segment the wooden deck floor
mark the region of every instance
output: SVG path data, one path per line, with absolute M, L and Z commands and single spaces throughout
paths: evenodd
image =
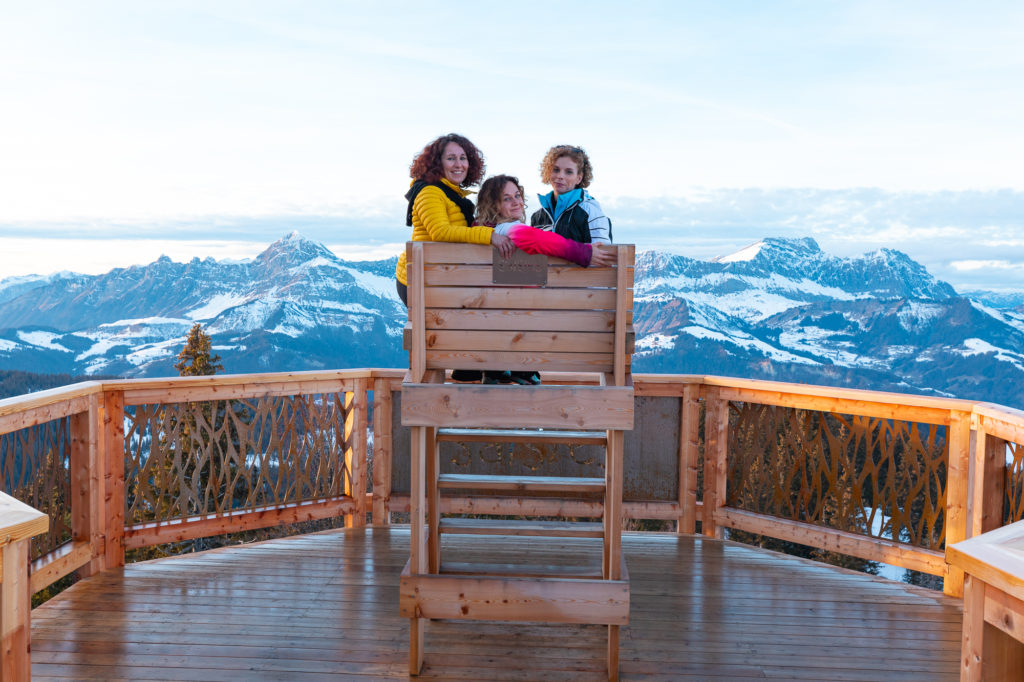
M 176 680 L 354 680 L 407 678 L 408 621 L 398 616 L 398 577 L 408 555 L 409 528 L 395 527 L 302 536 L 133 565 L 81 582 L 33 612 L 32 679 Z M 622 629 L 621 672 L 625 680 L 729 679 L 894 680 L 957 680 L 961 603 L 934 592 L 728 542 L 662 535 L 626 534 L 623 542 L 631 577 L 631 625 Z M 603 680 L 605 629 L 599 626 L 530 625 L 429 622 L 423 679 L 500 680 Z M 512 552 L 548 553 L 550 560 L 575 559 L 594 550 L 587 540 L 545 541 L 497 538 Z M 445 543 L 452 556 L 479 538 L 453 537 Z M 482 547 L 493 563 L 497 547 Z

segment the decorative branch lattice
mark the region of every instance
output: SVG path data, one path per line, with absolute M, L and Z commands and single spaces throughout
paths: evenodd
M 50 531 L 32 538 L 32 559 L 52 551 L 72 538 L 70 483 L 70 418 L 62 418 L 0 436 L 0 473 L 4 492 L 50 516 Z
M 931 549 L 941 549 L 944 541 L 945 506 L 948 451 L 944 427 L 887 419 L 831 414 L 797 409 L 746 403 L 730 403 L 728 505 L 747 510 L 908 543 Z
M 126 524 L 166 521 L 194 515 L 213 514 L 343 495 L 351 478 L 345 464 L 345 422 L 344 393 L 146 405 L 126 409 L 125 449 L 126 459 Z

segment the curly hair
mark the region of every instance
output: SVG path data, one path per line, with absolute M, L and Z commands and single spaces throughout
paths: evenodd
M 580 174 L 581 180 L 577 188 L 587 188 L 593 180 L 593 170 L 588 155 L 582 148 L 569 145 L 555 145 L 547 152 L 542 161 L 540 167 L 541 180 L 545 184 L 550 184 L 551 174 L 555 163 L 559 158 L 568 157 L 576 163 Z
M 439 137 L 428 144 L 423 149 L 414 159 L 410 167 L 410 177 L 416 180 L 421 180 L 428 183 L 435 183 L 444 177 L 442 159 L 446 145 L 451 142 L 458 144 L 466 153 L 469 167 L 466 176 L 460 186 L 464 188 L 478 184 L 485 174 L 485 161 L 483 156 L 476 146 L 465 137 L 454 133 Z
M 507 183 L 511 182 L 515 184 L 523 196 L 523 204 L 524 214 L 518 218 L 522 220 L 525 216 L 526 201 L 525 196 L 525 190 L 516 177 L 509 175 L 501 174 L 489 178 L 483 182 L 479 191 L 477 201 L 476 220 L 478 224 L 494 226 L 506 221 L 501 212 L 504 189 Z

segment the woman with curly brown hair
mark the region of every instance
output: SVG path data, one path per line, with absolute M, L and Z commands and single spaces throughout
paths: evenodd
M 611 222 L 604 214 L 599 204 L 586 191 L 593 178 L 593 170 L 588 156 L 582 148 L 569 145 L 556 145 L 547 152 L 541 164 L 541 180 L 552 187 L 552 192 L 546 195 L 539 195 L 541 207 L 531 217 L 531 225 L 553 231 L 566 238 L 585 243 L 611 243 Z
M 612 265 L 615 261 L 615 253 L 610 246 L 605 246 L 600 243 L 585 243 L 565 238 L 558 234 L 523 224 L 525 217 L 524 189 L 516 177 L 508 175 L 497 175 L 485 180 L 479 192 L 476 219 L 476 224 L 494 227 L 496 232 L 508 235 L 519 249 L 531 254 L 542 254 L 560 257 L 585 267 L 592 266 L 599 267 Z
M 426 145 L 413 161 L 410 168 L 411 186 L 405 197 L 408 201 L 407 225 L 413 227 L 411 241 L 436 241 L 492 244 L 506 257 L 511 256 L 514 246 L 507 236 L 495 233 L 492 227 L 474 225 L 474 204 L 466 197 L 473 192 L 465 188 L 478 184 L 484 175 L 484 157 L 472 142 L 460 135 L 452 133 L 438 138 Z M 407 285 L 406 254 L 402 251 L 396 269 L 397 290 L 402 301 L 407 304 Z

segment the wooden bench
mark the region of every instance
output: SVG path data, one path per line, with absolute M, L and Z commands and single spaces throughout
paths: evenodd
M 489 246 L 449 243 L 411 242 L 407 244 L 409 311 L 407 338 L 411 366 L 402 387 L 402 424 L 411 427 L 411 553 L 401 578 L 400 610 L 410 620 L 410 674 L 418 674 L 423 664 L 425 622 L 430 619 L 448 619 L 598 624 L 608 625 L 608 679 L 618 678 L 619 627 L 629 622 L 629 580 L 621 551 L 623 434 L 633 427 L 634 396 L 630 374 L 634 246 L 617 244 L 617 266 L 606 268 L 582 268 L 557 258 L 540 259 L 547 283 L 541 286 L 495 284 L 494 252 Z M 438 443 L 445 440 L 514 442 L 579 442 L 606 447 L 604 479 L 558 477 L 439 474 Z M 601 545 L 600 565 L 585 567 L 471 564 L 441 558 L 441 534 L 590 538 Z M 603 496 L 602 523 L 527 519 L 440 519 L 440 496 L 443 491 L 497 491 L 506 496 Z M 534 386 L 445 383 L 445 369 L 526 371 L 596 373 L 600 380 L 587 384 L 545 384 Z

